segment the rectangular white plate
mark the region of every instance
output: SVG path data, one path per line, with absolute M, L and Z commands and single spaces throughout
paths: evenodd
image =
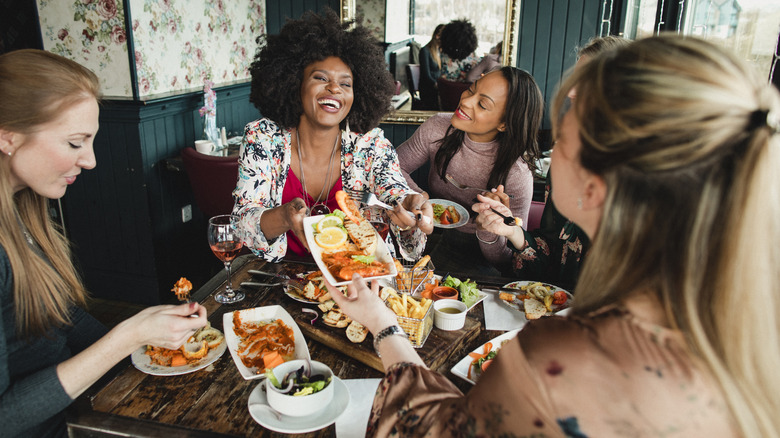
M 473 379 L 468 377 L 468 371 L 473 359 L 468 355 L 467 355 L 459 361 L 451 370 L 453 374 L 472 384 L 476 384 L 476 375 Z M 504 340 L 511 339 L 518 333 L 520 329 L 516 329 L 507 332 L 494 338 L 489 341 L 492 345 L 491 352 L 499 348 Z M 482 354 L 484 353 L 484 343 L 476 349 L 472 351 L 473 353 Z
M 293 331 L 295 343 L 295 359 L 311 359 L 306 342 L 297 324 L 289 314 L 289 313 L 280 306 L 275 305 L 273 306 L 268 306 L 239 310 L 242 321 L 247 322 L 256 322 L 269 321 L 279 319 Z M 234 311 L 223 315 L 223 329 L 228 347 L 234 362 L 243 378 L 247 380 L 265 378 L 264 374 L 257 374 L 257 368 L 249 368 L 244 365 L 237 353 L 239 338 L 234 332 L 233 317 Z
M 333 285 L 338 286 L 349 284 L 352 281 L 337 281 L 327 268 L 325 264 L 322 260 L 322 248 L 319 247 L 314 240 L 314 225 L 325 216 L 323 215 L 317 215 L 304 218 L 304 231 L 308 246 L 319 269 L 323 272 L 323 276 Z M 377 233 L 378 246 L 374 254 L 376 260 L 386 265 L 389 269 L 389 273 L 385 275 L 372 277 L 364 277 L 368 279 L 391 278 L 396 276 L 398 272 L 384 240 L 381 239 Z

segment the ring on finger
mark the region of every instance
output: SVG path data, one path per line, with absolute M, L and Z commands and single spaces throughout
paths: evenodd
M 405 227 L 399 227 L 399 231 L 407 231 L 412 228 L 410 227 L 412 226 L 407 226 Z

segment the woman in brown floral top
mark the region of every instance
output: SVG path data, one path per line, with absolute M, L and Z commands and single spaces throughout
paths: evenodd
M 780 252 L 776 249 L 780 231 L 780 93 L 735 56 L 710 43 L 695 38 L 670 35 L 639 40 L 626 47 L 601 53 L 563 82 L 552 106 L 556 144 L 552 157 L 553 196 L 558 209 L 591 236 L 592 245 L 579 280 L 577 296 L 570 316 L 544 318 L 528 323 L 514 339 L 504 345 L 490 367 L 464 397 L 444 376 L 429 371 L 403 336 L 393 336 L 394 316 L 363 283 L 350 287 L 348 297 L 332 294 L 343 310 L 373 331 L 387 374 L 380 385 L 368 425 L 369 436 L 387 435 L 569 437 L 779 437 L 780 429 L 780 378 L 775 367 L 780 363 L 780 293 Z M 577 89 L 577 98 L 569 101 L 568 90 Z

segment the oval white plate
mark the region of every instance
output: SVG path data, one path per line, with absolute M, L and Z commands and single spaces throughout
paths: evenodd
M 250 394 L 248 401 L 249 412 L 253 419 L 262 426 L 273 431 L 283 433 L 303 433 L 312 432 L 327 427 L 335 422 L 346 409 L 350 401 L 349 391 L 345 383 L 334 375 L 332 382 L 335 386 L 332 401 L 321 411 L 314 415 L 302 417 L 293 417 L 281 414 L 281 421 L 263 409 L 253 409 L 252 404 L 267 404 L 267 397 L 264 383 L 259 383 Z
M 472 384 L 475 384 L 478 377 L 474 374 L 473 379 L 468 377 L 468 371 L 473 360 L 469 355 L 467 355 L 459 361 L 451 370 L 453 374 Z M 491 351 L 498 349 L 502 344 L 503 341 L 514 337 L 521 329 L 516 329 L 507 332 L 494 338 L 489 341 L 492 345 Z M 484 352 L 484 344 L 483 344 L 471 352 L 483 355 Z
M 295 347 L 295 359 L 311 359 L 306 342 L 297 324 L 285 309 L 278 305 L 272 306 L 258 307 L 235 311 L 241 313 L 241 319 L 245 322 L 257 322 L 281 319 L 283 323 L 292 329 L 294 337 Z M 227 346 L 230 352 L 234 362 L 243 378 L 247 380 L 257 379 L 266 377 L 263 373 L 258 374 L 256 368 L 249 368 L 244 365 L 237 352 L 239 340 L 233 329 L 233 311 L 223 315 L 223 325 Z
M 553 311 L 547 313 L 547 316 L 554 314 L 558 314 L 565 311 L 570 307 L 574 296 L 568 291 L 548 283 L 540 282 L 545 286 L 552 288 L 552 292 L 561 291 L 566 292 L 568 299 L 566 303 L 560 306 L 552 305 Z M 525 317 L 524 307 L 522 307 L 522 301 L 517 300 L 517 299 L 510 303 L 504 300 L 497 299 L 503 304 L 521 313 Z M 504 285 L 503 288 L 520 290 L 521 286 L 537 283 L 536 281 L 516 281 Z
M 460 220 L 453 224 L 442 224 L 438 222 L 434 218 L 434 227 L 443 228 L 457 228 L 462 226 L 466 224 L 470 218 L 469 213 L 463 206 L 455 202 L 443 199 L 431 199 L 428 201 L 432 204 L 439 204 L 445 207 L 449 206 L 453 206 L 456 210 L 460 216 Z
M 322 260 L 323 249 L 317 245 L 314 239 L 314 224 L 318 223 L 325 215 L 318 215 L 304 218 L 304 228 L 305 236 L 313 257 L 320 271 L 322 271 L 323 275 L 332 285 L 339 286 L 350 284 L 352 280 L 346 281 L 337 281 L 329 270 L 327 266 Z M 377 232 L 377 239 L 378 243 L 374 254 L 375 260 L 383 264 L 388 267 L 389 272 L 385 275 L 370 277 L 363 277 L 367 280 L 371 280 L 383 278 L 391 278 L 396 276 L 398 272 L 393 262 L 393 258 L 388 249 L 385 241 L 381 239 Z
M 173 367 L 167 367 L 151 363 L 151 357 L 145 354 L 146 347 L 139 348 L 131 354 L 131 360 L 134 366 L 141 371 L 147 374 L 159 376 L 166 376 L 187 374 L 204 368 L 218 360 L 227 349 L 227 343 L 225 339 L 217 348 L 209 350 L 208 354 L 204 358 L 197 362 L 185 365 Z

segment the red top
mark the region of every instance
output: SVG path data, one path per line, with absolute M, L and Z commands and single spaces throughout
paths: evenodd
M 283 189 L 282 204 L 286 203 L 297 197 L 302 198 L 306 203 L 309 209 L 313 208 L 315 199 L 305 192 L 301 183 L 295 174 L 290 170 Z M 310 254 L 291 230 L 287 232 L 288 246 L 288 254 L 291 252 L 296 255 L 303 256 Z M 339 178 L 329 192 L 326 199 L 325 204 L 332 212 L 339 207 L 335 199 L 335 193 L 343 188 L 341 177 Z

